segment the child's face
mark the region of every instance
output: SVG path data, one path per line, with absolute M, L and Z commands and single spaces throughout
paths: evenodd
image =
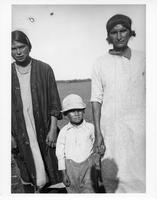
M 67 116 L 70 122 L 75 125 L 79 125 L 82 121 L 84 116 L 84 110 L 82 109 L 75 109 L 68 111 Z

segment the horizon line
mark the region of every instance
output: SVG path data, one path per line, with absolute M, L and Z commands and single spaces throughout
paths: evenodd
M 57 84 L 59 82 L 80 82 L 91 81 L 91 78 L 86 78 L 84 79 L 74 79 L 60 80 L 56 80 Z

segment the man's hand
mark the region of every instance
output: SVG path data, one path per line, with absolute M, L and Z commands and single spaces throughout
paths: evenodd
M 105 146 L 103 137 L 101 132 L 98 134 L 96 134 L 97 136 L 95 139 L 93 146 L 93 152 L 99 153 L 100 155 L 104 155 L 106 148 Z
M 105 152 L 106 148 L 105 146 L 103 137 L 101 131 L 100 125 L 101 109 L 101 103 L 97 102 L 92 102 L 93 117 L 95 129 L 95 139 L 93 147 L 93 152 L 99 153 L 102 156 Z

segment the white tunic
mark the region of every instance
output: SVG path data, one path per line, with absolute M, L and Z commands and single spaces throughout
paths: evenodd
M 92 75 L 92 89 L 91 102 L 98 102 L 102 104 L 101 115 L 101 128 L 104 139 L 106 146 L 106 151 L 103 159 L 108 158 L 114 159 L 114 160 L 117 165 L 118 169 L 118 176 L 121 182 L 125 182 L 125 192 L 144 192 L 145 190 L 145 120 L 145 59 L 142 53 L 137 51 L 132 51 L 130 60 L 124 57 L 109 54 L 105 56 L 99 58 L 95 64 Z M 129 185 L 127 188 L 127 183 Z
M 24 68 L 17 66 L 16 67 L 17 75 L 19 80 L 21 95 L 23 106 L 23 112 L 26 125 L 26 127 L 30 143 L 30 145 L 34 160 L 36 170 L 37 186 L 41 187 L 45 185 L 46 183 L 46 174 L 44 164 L 42 159 L 41 154 L 37 140 L 36 133 L 36 131 L 34 119 L 32 105 L 32 101 L 30 85 L 30 70 L 28 70 L 28 73 L 24 73 L 22 72 L 27 70 L 25 69 L 31 69 L 31 67 L 30 65 Z M 19 72 L 20 70 L 21 72 L 21 73 Z

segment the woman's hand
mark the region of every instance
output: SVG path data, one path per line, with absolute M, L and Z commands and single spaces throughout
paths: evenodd
M 51 116 L 51 122 L 50 129 L 47 135 L 46 140 L 46 144 L 49 146 L 53 148 L 56 147 L 57 135 L 57 118 L 53 116 Z
M 11 148 L 13 149 L 17 148 L 17 145 L 14 137 L 12 135 L 11 138 Z
M 53 148 L 56 147 L 57 135 L 57 128 L 55 129 L 56 128 L 52 129 L 48 132 L 46 139 L 46 144 L 51 147 Z

